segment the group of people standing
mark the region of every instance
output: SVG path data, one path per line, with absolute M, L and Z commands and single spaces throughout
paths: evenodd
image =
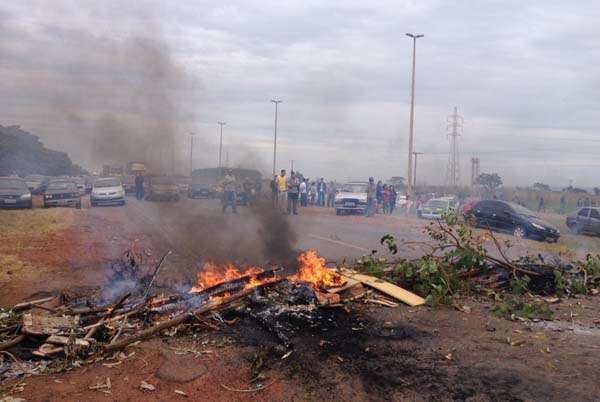
M 393 213 L 396 205 L 398 194 L 393 185 L 383 184 L 381 180 L 376 183 L 373 177 L 370 177 L 367 188 L 367 207 L 366 216 L 371 217 L 376 213 L 391 214 Z
M 276 175 L 271 182 L 271 189 L 272 199 L 274 207 L 279 209 L 283 212 L 292 215 L 298 215 L 298 206 L 304 207 L 311 205 L 325 207 L 334 207 L 334 201 L 337 190 L 334 182 L 326 183 L 324 177 L 312 182 L 299 173 L 291 171 L 289 178 L 285 169 L 282 169 L 279 175 Z

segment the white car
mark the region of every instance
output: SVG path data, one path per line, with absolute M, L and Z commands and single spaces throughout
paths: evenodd
M 105 205 L 125 205 L 125 191 L 121 182 L 118 178 L 100 178 L 94 182 L 90 198 L 92 206 Z
M 365 214 L 367 209 L 367 192 L 368 182 L 351 182 L 341 186 L 340 191 L 336 194 L 334 203 L 336 211 L 336 215 L 355 213 Z

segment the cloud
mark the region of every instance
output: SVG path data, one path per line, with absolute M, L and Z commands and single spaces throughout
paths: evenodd
M 51 146 L 68 151 L 77 162 L 95 168 L 99 162 L 92 139 L 96 137 L 97 125 L 107 114 L 140 132 L 168 126 L 178 168 L 186 171 L 190 131 L 200 135 L 196 166 L 215 165 L 218 119 L 227 121 L 224 144 L 233 164 L 259 160 L 268 174 L 272 156 L 273 97 L 280 97 L 278 164 L 287 167 L 291 158 L 306 174 L 348 179 L 376 176 L 385 178 L 406 173 L 407 144 L 412 46 L 406 32 L 426 33 L 418 42 L 415 145 L 424 154 L 419 160 L 419 176 L 428 183 L 443 183 L 447 158 L 446 117 L 456 105 L 466 121 L 461 141 L 461 177 L 469 178 L 470 156 L 480 156 L 482 170 L 499 172 L 507 184 L 529 184 L 538 180 L 565 186 L 570 179 L 583 186 L 596 185 L 593 169 L 582 168 L 600 149 L 597 137 L 600 79 L 595 71 L 600 59 L 595 40 L 600 33 L 597 21 L 600 5 L 590 1 L 569 4 L 559 1 L 448 2 L 438 1 L 349 1 L 334 3 L 315 1 L 182 1 L 167 3 L 156 1 L 52 1 L 8 2 L 0 6 L 0 122 L 19 125 L 38 134 Z M 167 55 L 166 64 L 156 65 L 143 49 Z M 168 99 L 156 108 L 152 100 L 161 95 Z

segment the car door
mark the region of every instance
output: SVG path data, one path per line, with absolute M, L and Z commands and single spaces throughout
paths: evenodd
M 591 208 L 590 210 L 589 225 L 589 232 L 593 233 L 594 234 L 600 234 L 600 212 L 599 210 L 595 208 Z
M 490 201 L 480 201 L 474 205 L 472 209 L 472 213 L 476 220 L 476 226 L 478 227 L 489 228 L 491 224 L 490 219 L 493 211 L 491 206 L 492 202 Z
M 590 208 L 583 208 L 578 212 L 577 216 L 576 221 L 577 228 L 576 226 L 576 231 L 579 232 L 588 231 L 589 229 L 589 220 Z
M 495 201 L 493 204 L 493 209 L 492 214 L 490 219 L 492 227 L 499 231 L 508 232 L 512 232 L 514 229 L 514 215 L 510 207 L 506 204 L 501 202 Z

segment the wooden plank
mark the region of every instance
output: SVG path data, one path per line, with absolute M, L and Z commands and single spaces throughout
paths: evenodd
M 68 331 L 72 328 L 78 326 L 79 322 L 79 316 L 60 317 L 44 315 L 39 315 L 31 313 L 25 313 L 23 316 L 23 333 L 35 336 L 58 334 L 62 332 Z
M 327 290 L 328 293 L 339 293 L 351 288 L 351 287 L 356 286 L 359 282 L 351 278 L 344 278 L 348 280 L 346 282 L 343 286 L 339 287 L 329 288 Z
M 383 280 L 367 275 L 361 274 L 352 270 L 342 268 L 339 272 L 346 277 L 351 278 L 390 296 L 411 306 L 417 306 L 425 304 L 425 299 L 400 287 Z
M 55 299 L 57 298 L 53 296 L 49 297 L 32 301 L 20 303 L 14 306 L 13 306 L 12 310 L 17 311 L 31 308 L 35 305 L 46 303 Z
M 60 345 L 67 345 L 72 342 L 70 342 L 70 338 L 66 336 L 52 335 L 51 336 L 47 338 L 46 342 L 48 343 Z M 79 346 L 89 347 L 90 345 L 89 341 L 79 338 L 75 338 L 72 343 Z
M 63 351 L 63 347 L 58 347 L 54 345 L 46 343 L 40 346 L 37 350 L 32 352 L 32 354 L 36 356 L 45 358 L 49 358 L 58 353 L 62 351 Z

